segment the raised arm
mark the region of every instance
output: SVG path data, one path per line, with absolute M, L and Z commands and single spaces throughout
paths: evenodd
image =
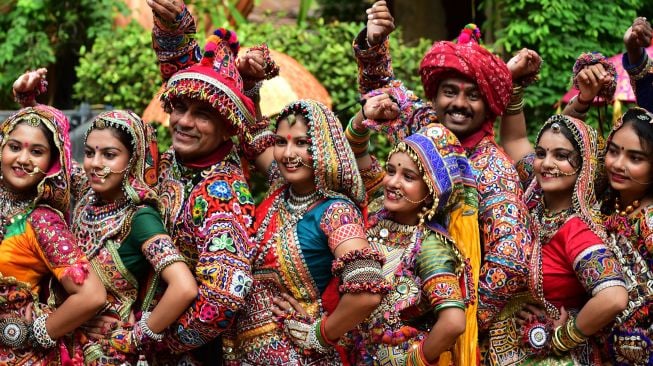
M 361 31 L 355 39 L 353 43 L 354 52 L 358 65 L 358 73 L 359 91 L 361 95 L 365 94 L 371 91 L 385 86 L 394 78 L 389 47 L 388 37 L 395 27 L 393 18 L 385 1 L 377 1 L 373 6 L 366 11 L 368 19 L 366 28 Z
M 523 110 L 523 98 L 527 83 L 520 83 L 522 80 L 535 79 L 541 65 L 541 58 L 535 51 L 527 49 L 521 49 L 507 64 L 514 81 L 511 99 L 506 111 L 501 119 L 500 130 L 500 139 L 501 145 L 510 158 L 516 162 L 533 151 L 533 147 L 528 139 L 526 122 Z
M 644 48 L 650 46 L 653 35 L 653 30 L 650 23 L 644 17 L 637 17 L 631 26 L 625 33 L 624 38 L 624 42 L 627 52 L 623 55 L 622 62 L 624 68 L 629 74 L 631 84 L 637 100 L 637 104 L 649 111 L 653 111 L 653 70 L 653 63 Z
M 603 88 L 609 86 L 613 82 L 613 76 L 608 73 L 602 64 L 598 63 L 586 67 L 579 71 L 575 78 L 575 85 L 578 85 L 579 90 L 579 94 L 571 99 L 563 111 L 563 114 L 585 121 L 586 115 L 590 108 L 593 101 L 599 94 Z
M 186 68 L 200 61 L 201 57 L 201 51 L 195 39 L 196 28 L 195 21 L 182 0 L 147 0 L 148 5 L 151 7 L 154 15 L 154 25 L 152 33 L 152 44 L 157 56 L 163 81 L 166 81 L 178 71 Z

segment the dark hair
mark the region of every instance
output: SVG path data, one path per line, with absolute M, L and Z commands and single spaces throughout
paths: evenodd
M 109 130 L 115 138 L 117 138 L 128 150 L 130 158 L 133 156 L 134 150 L 133 152 L 132 136 L 126 131 L 112 126 L 100 127 L 95 126 L 89 131 L 89 135 L 93 130 Z
M 573 168 L 579 168 L 582 164 L 583 160 L 579 145 L 574 136 L 574 135 L 567 125 L 562 122 L 556 122 L 554 121 L 544 126 L 540 132 L 537 138 L 537 142 L 539 142 L 543 133 L 547 131 L 552 129 L 553 124 L 556 123 L 559 127 L 560 131 L 563 135 L 572 145 L 577 155 L 578 160 L 571 160 L 571 155 L 569 161 Z
M 653 115 L 641 108 L 631 108 L 622 116 L 622 125 L 618 128 L 620 129 L 627 125 L 631 125 L 635 131 L 639 138 L 640 143 L 645 151 L 653 161 Z

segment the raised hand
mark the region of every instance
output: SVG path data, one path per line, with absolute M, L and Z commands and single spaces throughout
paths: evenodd
M 382 42 L 395 28 L 394 20 L 385 1 L 378 1 L 369 8 L 366 11 L 368 19 L 367 24 L 367 40 L 370 46 L 376 45 Z
M 624 43 L 626 48 L 629 52 L 633 51 L 637 51 L 641 48 L 647 47 L 651 45 L 651 40 L 653 36 L 653 30 L 650 23 L 643 17 L 637 17 L 634 21 L 631 27 L 627 29 L 624 35 Z
M 13 89 L 15 93 L 28 93 L 33 92 L 40 87 L 42 80 L 45 80 L 47 76 L 47 69 L 41 68 L 34 71 L 30 71 L 23 74 L 13 83 Z
M 365 118 L 376 121 L 393 120 L 399 117 L 399 107 L 395 101 L 391 99 L 389 95 L 385 93 L 371 97 L 366 101 L 362 109 Z
M 250 49 L 243 55 L 238 58 L 236 62 L 237 67 L 239 72 L 244 79 L 252 80 L 252 79 L 257 81 L 265 79 L 265 73 L 266 61 L 262 50 L 256 50 Z
M 525 48 L 523 48 L 513 57 L 507 62 L 507 66 L 511 73 L 513 82 L 518 82 L 525 79 L 535 78 L 539 71 L 541 66 L 542 60 L 538 53 L 536 51 Z
M 579 97 L 584 101 L 592 101 L 599 93 L 603 87 L 610 84 L 613 80 L 613 76 L 606 71 L 602 64 L 598 63 L 586 67 L 579 72 L 576 77 L 577 84 L 579 88 Z
M 183 0 L 146 0 L 147 4 L 151 7 L 155 15 L 164 20 L 171 23 L 175 21 L 182 12 L 185 6 Z

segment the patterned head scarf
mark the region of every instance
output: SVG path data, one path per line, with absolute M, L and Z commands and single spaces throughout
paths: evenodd
M 469 36 L 461 37 L 467 34 L 464 30 L 457 42 L 444 41 L 436 42 L 422 59 L 419 70 L 426 95 L 431 101 L 436 95 L 440 82 L 449 77 L 461 77 L 476 82 L 487 107 L 486 119 L 480 130 L 460 141 L 465 148 L 474 147 L 483 137 L 493 134 L 493 124 L 496 117 L 502 115 L 509 101 L 512 90 L 512 78 L 509 70 L 502 60 L 478 44 L 478 37 Z
M 134 113 L 126 110 L 114 110 L 101 113 L 93 120 L 85 135 L 85 143 L 90 131 L 111 127 L 125 132 L 130 136 L 132 152 L 128 165 L 128 173 L 123 181 L 123 189 L 127 197 L 136 204 L 147 203 L 157 207 L 158 197 L 153 188 L 157 182 L 158 148 L 154 129 Z
M 544 131 L 551 129 L 554 124 L 564 125 L 570 130 L 574 138 L 575 143 L 580 149 L 579 153 L 582 160 L 575 185 L 572 200 L 573 207 L 576 214 L 598 236 L 604 240 L 606 236 L 602 218 L 598 209 L 595 186 L 601 180 L 603 167 L 605 144 L 595 129 L 589 126 L 582 121 L 565 115 L 554 115 L 545 122 L 537 137 L 538 142 Z M 533 180 L 525 192 L 525 197 L 529 207 L 542 196 L 542 190 L 537 180 Z
M 67 218 L 69 213 L 70 197 L 71 157 L 71 147 L 69 135 L 69 120 L 59 109 L 44 105 L 37 106 L 24 108 L 8 118 L 1 126 L 0 138 L 1 138 L 0 157 L 9 135 L 19 123 L 26 123 L 32 126 L 44 125 L 52 133 L 55 146 L 50 147 L 51 151 L 57 150 L 58 154 L 57 161 L 52 162 L 46 173 L 46 175 L 37 186 L 37 194 L 32 204 L 46 204 L 61 212 Z
M 468 269 L 464 273 L 471 273 L 471 278 L 465 277 L 465 286 L 461 284 L 470 300 L 466 311 L 466 329 L 455 345 L 453 355 L 458 364 L 475 364 L 476 348 L 478 338 L 476 311 L 477 313 L 476 293 L 478 285 L 481 257 L 480 232 L 478 224 L 478 196 L 475 179 L 463 148 L 453 133 L 437 122 L 427 126 L 415 134 L 408 137 L 398 144 L 389 155 L 399 151 L 406 153 L 416 163 L 433 198 L 434 204 L 425 214 L 424 224 L 431 230 L 452 240 L 456 248 L 462 257 L 461 260 Z
M 426 214 L 431 218 L 424 223 L 436 231 L 440 230 L 435 218 L 448 220 L 450 211 L 462 205 L 466 199 L 473 197 L 466 194 L 470 192 L 476 193 L 476 185 L 472 170 L 467 160 L 465 152 L 455 135 L 441 124 L 430 124 L 415 134 L 408 137 L 398 144 L 389 155 L 399 151 L 406 152 L 417 165 L 423 174 L 423 178 L 432 196 L 434 204 Z M 474 202 L 469 202 L 474 206 Z
M 237 134 L 243 134 L 247 137 L 249 132 L 247 126 L 255 122 L 255 109 L 254 104 L 248 97 L 243 94 L 243 81 L 236 67 L 235 62 L 240 46 L 235 32 L 221 28 L 213 33 L 207 40 L 202 58 L 200 62 L 188 68 L 175 73 L 168 81 L 166 87 L 160 98 L 166 110 L 170 111 L 175 99 L 184 97 L 210 104 L 228 123 L 233 132 Z
M 347 197 L 360 206 L 365 202 L 365 188 L 357 166 L 355 157 L 346 139 L 340 122 L 328 108 L 319 102 L 311 100 L 299 100 L 288 105 L 279 114 L 277 121 L 281 121 L 291 115 L 302 115 L 307 122 L 308 134 L 311 141 L 310 149 L 312 157 L 316 188 L 327 197 Z

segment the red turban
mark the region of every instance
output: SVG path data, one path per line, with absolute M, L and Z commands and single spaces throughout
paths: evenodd
M 504 61 L 499 58 L 477 43 L 475 37 L 466 37 L 467 43 L 456 43 L 448 41 L 436 42 L 426 54 L 420 64 L 420 73 L 426 96 L 432 100 L 436 95 L 438 86 L 443 79 L 450 77 L 461 76 L 472 81 L 477 84 L 488 109 L 485 122 L 480 130 L 460 141 L 466 147 L 471 147 L 478 143 L 484 136 L 493 133 L 493 124 L 496 117 L 502 115 L 510 99 L 512 88 L 512 80 L 511 75 Z

